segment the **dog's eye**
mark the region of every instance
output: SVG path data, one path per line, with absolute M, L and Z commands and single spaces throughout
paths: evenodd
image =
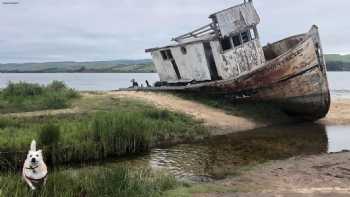
M 32 157 L 32 155 L 29 156 Z
M 38 153 L 36 156 L 37 157 L 39 157 Z

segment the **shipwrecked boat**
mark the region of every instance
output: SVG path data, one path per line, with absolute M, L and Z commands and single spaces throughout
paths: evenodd
M 148 88 L 142 88 L 138 90 L 160 91 L 194 92 L 200 94 L 211 94 L 224 96 L 234 99 L 246 99 L 272 102 L 277 104 L 290 115 L 309 120 L 316 120 L 326 116 L 330 107 L 330 94 L 328 84 L 326 66 L 320 38 L 317 26 L 313 25 L 309 32 L 287 38 L 266 46 L 261 46 L 257 27 L 260 22 L 259 16 L 251 0 L 241 4 L 210 15 L 211 23 L 205 26 L 180 36 L 172 39 L 177 44 L 161 47 L 148 49 L 145 51 L 151 53 L 153 60 L 161 81 L 156 83 L 156 87 Z

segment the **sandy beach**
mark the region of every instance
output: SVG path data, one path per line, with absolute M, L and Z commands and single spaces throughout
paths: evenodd
M 350 124 L 350 99 L 345 99 L 333 98 L 331 103 L 331 107 L 327 117 L 318 122 L 326 125 L 345 125 Z

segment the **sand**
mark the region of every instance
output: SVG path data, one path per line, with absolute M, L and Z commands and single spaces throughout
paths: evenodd
M 268 124 L 258 123 L 249 119 L 237 116 L 229 115 L 225 111 L 202 104 L 194 101 L 188 100 L 183 99 L 173 95 L 160 93 L 140 92 L 134 92 L 126 91 L 124 92 L 110 92 L 109 95 L 116 97 L 126 97 L 139 99 L 143 100 L 147 102 L 166 109 L 183 113 L 190 115 L 196 119 L 203 122 L 206 126 L 220 129 L 215 131 L 221 134 L 230 133 L 249 130 L 262 127 Z
M 326 125 L 350 125 L 350 99 L 333 99 L 331 103 L 331 107 L 327 117 L 318 122 Z
M 318 156 L 298 157 L 282 161 L 276 161 L 257 166 L 250 170 L 241 172 L 240 176 L 238 176 L 221 181 L 218 181 L 214 184 L 229 188 L 234 188 L 239 192 L 233 193 L 214 193 L 198 194 L 194 196 L 218 197 L 219 196 L 254 196 L 258 197 L 271 196 L 303 196 L 330 196 L 334 197 L 341 196 L 350 196 L 350 153 L 339 153 L 335 154 L 327 154 Z

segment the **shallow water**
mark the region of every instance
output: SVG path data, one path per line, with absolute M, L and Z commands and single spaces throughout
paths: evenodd
M 290 126 L 281 126 L 264 128 L 245 132 L 222 136 L 215 137 L 196 144 L 185 144 L 167 148 L 154 149 L 148 154 L 141 157 L 122 162 L 132 166 L 147 166 L 157 170 L 164 170 L 180 179 L 202 182 L 225 178 L 229 175 L 234 175 L 239 168 L 272 160 L 279 160 L 297 156 L 339 152 L 346 150 L 350 150 L 350 126 L 326 126 L 311 123 L 309 124 L 301 124 Z
M 350 72 L 328 72 L 328 77 L 331 93 L 333 97 L 342 98 L 350 98 Z
M 116 90 L 120 88 L 128 88 L 131 84 L 131 79 L 136 79 L 140 84 L 144 84 L 147 79 L 151 84 L 159 80 L 158 74 L 152 73 L 0 73 L 0 88 L 6 87 L 9 82 L 16 82 L 23 81 L 32 83 L 36 83 L 40 84 L 45 85 L 55 80 L 63 81 L 70 87 L 80 91 L 107 91 Z
M 92 73 L 0 73 L 0 88 L 4 88 L 10 81 L 15 82 L 24 81 L 32 83 L 47 84 L 54 80 L 64 81 L 67 85 L 75 89 L 82 91 L 106 91 L 115 90 L 121 88 L 126 88 L 131 85 L 130 80 L 135 78 L 141 85 L 141 83 L 145 84 L 145 80 L 148 80 L 151 84 L 159 80 L 158 74 L 152 73 Z M 329 82 L 332 96 L 350 98 L 350 72 L 328 72 Z

